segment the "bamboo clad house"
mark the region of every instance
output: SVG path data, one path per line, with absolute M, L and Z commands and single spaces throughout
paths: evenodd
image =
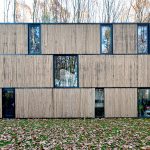
M 120 23 L 106 24 L 102 23 L 98 24 L 28 24 L 24 23 L 12 24 L 2 24 L 0 26 L 0 110 L 0 117 L 3 118 L 81 118 L 86 117 L 91 118 L 100 117 L 150 117 L 150 31 L 150 24 L 146 23 Z

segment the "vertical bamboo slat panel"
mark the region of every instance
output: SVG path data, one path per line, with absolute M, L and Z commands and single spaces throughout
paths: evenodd
M 0 89 L 0 118 L 2 118 L 2 89 Z
M 16 89 L 16 117 L 19 118 L 63 118 L 67 117 L 71 118 L 82 117 L 94 117 L 95 113 L 94 114 L 95 98 L 95 89 Z
M 137 117 L 137 89 L 135 88 L 105 88 L 105 117 Z
M 95 87 L 99 86 L 104 87 L 106 85 L 105 82 L 106 73 L 105 70 L 105 56 L 91 55 L 81 55 L 83 56 L 79 56 L 79 63 L 80 61 L 79 66 L 79 77 L 80 81 L 79 79 L 80 85 L 82 87 Z
M 106 57 L 105 60 L 105 73 L 106 71 L 105 76 L 105 83 L 106 81 L 105 87 L 113 87 L 114 85 L 114 56 L 104 56 Z
M 133 55 L 130 55 L 126 57 L 125 55 L 125 75 L 124 73 L 125 80 L 124 78 L 125 82 L 125 87 L 137 87 L 138 83 L 138 65 L 137 67 L 138 63 L 137 64 L 138 59 L 137 56 Z
M 148 54 L 147 57 L 147 87 L 150 87 L 150 56 Z M 145 70 L 144 73 L 146 72 Z
M 124 74 L 125 76 L 125 56 L 121 55 L 119 56 L 115 55 L 114 58 L 114 86 L 117 87 L 121 87 L 125 85 Z
M 53 104 L 52 93 L 52 89 L 16 89 L 16 118 L 48 118 L 53 117 Z
M 113 27 L 113 53 L 116 54 L 136 54 L 137 52 L 137 25 L 135 24 L 114 24 Z
M 139 55 L 138 58 L 138 87 L 147 87 L 148 83 L 148 65 L 147 58 L 149 58 L 145 55 Z
M 59 118 L 63 118 L 70 117 L 68 118 L 85 117 L 93 117 L 95 116 L 94 112 L 95 98 L 95 89 L 55 89 L 53 90 L 54 102 L 54 117 Z
M 1 55 L 0 58 L 0 68 L 1 66 L 0 73 L 0 87 L 52 87 L 53 85 L 53 68 L 52 70 L 53 65 L 52 60 L 52 56 L 39 56 L 41 55 L 36 56 L 30 55 L 31 56 L 21 55 L 17 56 L 5 55 Z
M 0 27 L 0 54 L 27 54 L 28 52 L 28 27 L 26 23 L 26 25 L 16 24 L 12 25 L 11 23 L 11 25 L 7 24 L 1 24 Z
M 80 87 L 135 87 L 139 84 L 137 84 L 138 80 L 138 71 L 137 56 L 131 55 L 116 55 L 112 56 L 92 55 L 81 55 L 83 56 L 79 56 L 79 60 L 80 64 L 79 65 L 79 77 Z
M 99 25 L 42 25 L 41 30 L 42 28 L 42 53 L 45 54 L 99 54 L 100 52 L 100 36 Z

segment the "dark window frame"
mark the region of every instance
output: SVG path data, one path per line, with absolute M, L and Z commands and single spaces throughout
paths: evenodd
M 104 116 L 96 116 L 96 107 L 94 107 L 95 109 L 95 118 L 105 118 L 105 88 L 101 88 L 100 86 L 100 88 L 96 87 L 95 90 L 95 106 L 96 104 L 96 90 L 100 90 L 98 89 L 103 90 L 104 98 L 104 103 L 103 101 L 104 107 L 103 106 L 104 109 Z
M 62 88 L 79 88 L 79 55 L 77 54 L 54 54 L 53 57 L 53 88 L 59 88 L 57 89 Z M 61 87 L 55 86 L 55 57 L 59 57 L 57 56 L 76 56 L 77 60 L 77 86 L 76 87 L 74 86 L 68 86 L 70 87 L 65 86 Z
M 103 55 L 113 55 L 113 24 L 111 23 L 105 23 L 107 24 L 103 23 L 105 24 L 100 24 L 100 54 Z M 111 53 L 103 53 L 102 50 L 102 27 L 106 27 L 104 26 L 110 27 L 111 31 Z
M 138 89 L 137 87 L 137 118 L 150 118 L 150 117 L 146 117 L 142 116 L 143 117 L 139 116 L 139 106 L 138 105 L 139 105 L 138 92 L 140 90 L 146 90 L 146 89 L 150 90 L 150 87 L 139 87 Z
M 41 24 L 37 23 L 33 23 L 35 24 L 32 23 L 30 24 L 28 24 L 28 55 L 41 55 L 42 54 L 41 43 Z M 39 26 L 39 30 L 40 40 L 39 38 L 40 44 L 40 52 L 38 53 L 31 53 L 30 50 L 31 49 L 30 42 L 30 28 L 33 27 L 37 27 L 35 26 Z
M 12 90 L 14 94 L 14 116 L 9 118 L 9 119 L 13 119 L 16 118 L 16 100 L 15 102 L 16 97 L 15 92 L 16 94 L 15 88 L 11 87 L 13 88 L 9 87 L 4 88 L 6 87 L 2 88 L 2 98 L 1 96 L 2 100 L 2 118 L 5 118 L 4 113 L 5 110 L 3 110 L 3 91 L 8 90 Z
M 146 55 L 150 54 L 150 33 L 149 35 L 150 30 L 149 27 L 150 29 L 150 24 L 146 23 L 137 23 L 137 54 L 142 55 Z M 140 26 L 147 26 L 147 53 L 139 53 L 138 48 L 138 27 Z

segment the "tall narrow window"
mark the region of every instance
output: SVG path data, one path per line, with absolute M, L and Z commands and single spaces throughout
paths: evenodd
M 34 24 L 35 25 L 32 24 L 28 26 L 29 39 L 28 41 L 29 47 L 27 48 L 29 48 L 28 52 L 30 53 L 28 54 L 41 54 L 41 43 L 40 39 L 41 41 L 41 36 L 40 25 Z
M 138 53 L 148 53 L 148 26 L 146 25 L 139 25 L 138 28 Z
M 54 86 L 57 87 L 77 87 L 78 85 L 78 56 L 76 55 L 54 55 Z
M 15 89 L 11 88 L 3 88 L 2 91 L 2 117 L 5 118 L 15 118 Z
M 150 118 L 150 89 L 138 89 L 138 116 L 141 117 L 146 117 Z
M 104 89 L 95 89 L 95 117 L 104 117 Z
M 112 54 L 112 26 L 110 25 L 101 25 L 101 53 L 104 54 Z

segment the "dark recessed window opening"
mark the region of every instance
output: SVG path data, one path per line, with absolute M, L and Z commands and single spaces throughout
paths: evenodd
M 11 88 L 3 88 L 2 91 L 2 117 L 5 118 L 15 118 L 15 89 Z
M 101 28 L 101 53 L 104 54 L 112 54 L 113 53 L 112 50 L 112 26 L 110 25 L 102 25 Z
M 146 117 L 150 118 L 150 89 L 138 89 L 138 116 L 141 117 Z
M 54 55 L 54 87 L 78 87 L 78 56 L 76 55 Z
M 30 53 L 28 54 L 41 54 L 41 36 L 40 25 L 32 25 L 32 24 L 28 26 L 29 37 L 28 41 L 29 47 L 27 48 L 29 48 L 28 52 Z
M 144 54 L 148 53 L 148 26 L 146 25 L 139 25 L 138 28 L 138 46 L 137 44 L 138 48 L 138 53 L 142 53 L 140 54 L 144 53 Z
M 104 89 L 95 89 L 95 117 L 104 117 Z

